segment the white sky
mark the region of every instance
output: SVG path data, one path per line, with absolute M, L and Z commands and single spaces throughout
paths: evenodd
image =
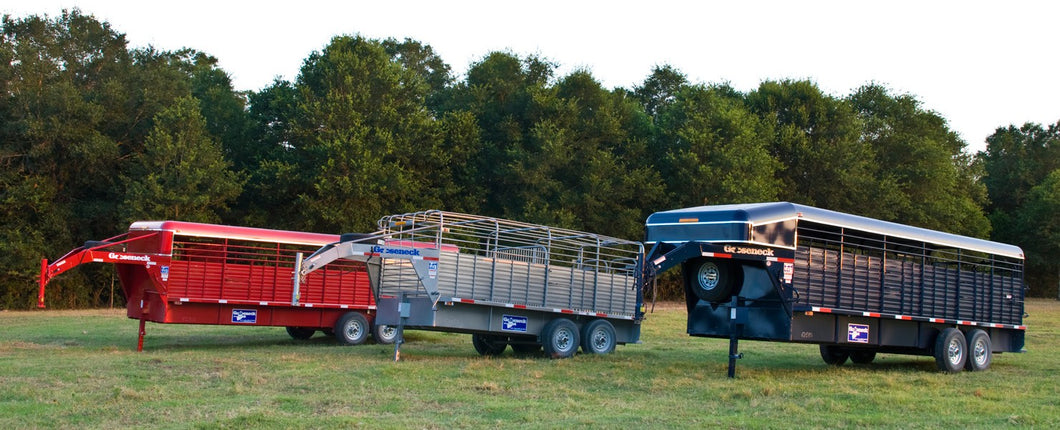
M 408 37 L 429 45 L 461 76 L 469 65 L 494 50 L 507 50 L 520 55 L 537 54 L 560 64 L 558 77 L 576 68 L 588 68 L 604 86 L 632 88 L 644 81 L 654 65 L 671 64 L 695 83 L 727 82 L 740 91 L 753 90 L 763 79 L 812 79 L 827 93 L 842 97 L 869 81 L 884 84 L 897 93 L 914 94 L 926 108 L 943 115 L 974 151 L 985 148 L 984 139 L 998 127 L 1027 122 L 1050 124 L 1060 120 L 1060 76 L 1056 54 L 1060 40 L 1060 1 L 809 1 L 623 1 L 459 1 L 242 1 L 0 0 L 0 12 L 18 17 L 36 14 L 58 15 L 63 8 L 79 8 L 126 34 L 131 47 L 153 46 L 164 51 L 190 47 L 217 57 L 238 90 L 260 90 L 277 77 L 293 81 L 304 59 L 336 35 L 357 34 L 376 39 Z

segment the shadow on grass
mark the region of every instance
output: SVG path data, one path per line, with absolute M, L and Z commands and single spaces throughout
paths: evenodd
M 302 340 L 290 338 L 280 327 L 275 335 L 263 335 L 259 333 L 245 336 L 226 334 L 161 334 L 153 336 L 149 333 L 145 338 L 144 351 L 213 351 L 231 349 L 290 347 L 299 348 L 350 348 L 354 350 L 368 346 L 382 347 L 393 349 L 392 345 L 377 344 L 370 339 L 362 345 L 341 345 L 334 337 L 318 333 L 309 339 Z M 430 337 L 406 333 L 406 344 L 413 344 L 431 341 Z M 132 343 L 134 348 L 136 340 L 134 336 Z

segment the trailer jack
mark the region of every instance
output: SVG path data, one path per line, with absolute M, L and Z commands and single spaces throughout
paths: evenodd
M 394 342 L 394 361 L 396 362 L 400 360 L 400 348 L 404 341 L 404 334 L 403 336 L 404 327 L 410 314 L 411 305 L 407 300 L 406 294 L 403 291 L 400 295 L 400 300 L 398 305 L 399 319 L 399 323 L 396 328 L 396 336 Z
M 731 379 L 735 378 L 736 360 L 743 358 L 743 354 L 738 352 L 738 344 L 739 336 L 743 326 L 747 319 L 747 310 L 739 307 L 739 301 L 738 297 L 734 295 L 730 303 L 730 341 L 729 350 L 728 371 L 727 376 Z

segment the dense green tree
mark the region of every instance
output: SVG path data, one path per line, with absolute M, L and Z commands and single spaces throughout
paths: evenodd
M 776 199 L 778 186 L 776 178 L 780 165 L 769 151 L 774 135 L 771 123 L 763 120 L 745 107 L 741 101 L 730 97 L 724 88 L 695 85 L 682 89 L 670 105 L 663 106 L 656 118 L 659 134 L 657 149 L 663 156 L 659 166 L 668 185 L 672 207 L 767 201 Z
M 881 191 L 887 187 L 874 185 L 875 167 L 872 150 L 860 137 L 860 125 L 855 112 L 847 102 L 825 94 L 811 81 L 766 81 L 746 96 L 748 107 L 766 122 L 773 125 L 774 134 L 770 152 L 782 164 L 776 173 L 781 185 L 777 194 L 780 199 L 841 211 L 893 219 L 870 210 L 880 203 Z
M 530 131 L 539 118 L 553 116 L 548 114 L 548 109 L 555 111 L 557 102 L 553 89 L 549 88 L 555 65 L 535 56 L 522 59 L 511 53 L 493 52 L 470 66 L 465 81 L 454 85 L 447 110 L 454 113 L 465 112 L 474 118 L 476 125 L 473 138 L 461 141 L 462 151 L 472 153 L 470 166 L 463 170 L 474 175 L 457 178 L 457 182 L 474 196 L 482 213 L 495 216 L 511 216 L 511 209 L 523 206 L 518 197 L 521 178 L 514 178 L 510 171 L 512 158 L 524 154 Z M 472 137 L 465 132 L 464 137 Z
M 453 80 L 450 66 L 444 62 L 442 58 L 436 54 L 431 46 L 422 44 L 421 42 L 406 38 L 402 42 L 391 38 L 380 42 L 384 49 L 391 59 L 401 64 L 403 68 L 414 73 L 428 89 L 424 94 L 423 104 L 433 112 L 439 112 L 445 99 L 447 90 L 451 85 Z
M 122 207 L 127 219 L 170 219 L 218 223 L 229 202 L 234 200 L 241 192 L 242 182 L 240 175 L 230 170 L 230 163 L 224 159 L 223 150 L 208 132 L 206 122 L 200 113 L 198 100 L 187 96 L 155 116 L 153 128 L 146 139 L 144 152 L 136 155 L 129 175 L 124 177 L 126 194 Z
M 642 219 L 663 199 L 661 180 L 650 164 L 647 144 L 651 135 L 651 123 L 636 100 L 623 90 L 610 91 L 603 88 L 588 71 L 578 70 L 552 83 L 555 65 L 536 57 L 521 58 L 508 53 L 494 52 L 472 65 L 466 81 L 455 86 L 450 107 L 459 107 L 458 112 L 471 114 L 477 122 L 478 147 L 473 150 L 473 168 L 463 170 L 474 175 L 458 183 L 484 197 L 478 207 L 487 214 L 629 237 L 640 236 Z
M 988 212 L 1014 213 L 1024 204 L 1031 189 L 1043 181 L 1046 176 L 1060 167 L 1060 122 L 1045 127 L 1039 124 L 1027 123 L 1020 127 L 1012 125 L 998 128 L 987 140 L 987 148 L 976 155 L 984 163 L 985 175 L 981 180 L 987 188 L 989 196 Z
M 977 154 L 978 161 L 982 163 L 984 174 L 982 181 L 988 190 L 990 201 L 987 209 L 993 228 L 991 239 L 1021 246 L 1026 254 L 1027 280 L 1032 295 L 1052 295 L 1059 283 L 1060 265 L 1055 259 L 1057 242 L 1055 236 L 1057 218 L 1055 210 L 1056 173 L 1060 168 L 1060 122 L 1046 127 L 1028 122 L 1019 128 L 1012 126 L 998 128 L 987 140 L 987 148 Z
M 945 119 L 933 112 L 925 111 L 914 97 L 909 95 L 892 96 L 885 87 L 875 84 L 860 87 L 849 99 L 862 123 L 862 138 L 872 150 L 877 168 L 874 182 L 858 188 L 866 191 L 875 190 L 873 209 L 863 212 L 881 218 L 938 230 L 979 237 L 987 237 L 991 225 L 981 209 L 986 199 L 986 190 L 976 179 L 970 157 L 963 153 L 967 145 L 947 125 Z
M 300 153 L 292 147 L 294 122 L 298 109 L 298 91 L 289 81 L 277 80 L 270 86 L 248 95 L 249 104 L 248 113 L 252 126 L 248 145 L 242 159 L 234 162 L 237 167 L 242 166 L 247 175 L 247 183 L 234 208 L 236 223 L 244 225 L 295 230 L 303 228 L 298 210 L 293 203 L 308 184 L 304 174 L 299 167 Z
M 654 117 L 660 109 L 668 105 L 674 101 L 678 92 L 689 84 L 685 75 L 670 65 L 654 66 L 652 72 L 641 86 L 634 88 L 633 93 L 636 99 L 640 101 L 646 113 L 650 116 Z
M 665 199 L 659 174 L 648 164 L 647 143 L 651 136 L 650 121 L 637 102 L 622 91 L 610 91 L 603 88 L 588 71 L 578 70 L 560 79 L 554 87 L 555 100 L 541 110 L 552 116 L 540 118 L 532 129 L 524 153 L 513 158 L 511 176 L 529 183 L 516 185 L 514 192 L 522 192 L 522 206 L 509 209 L 534 221 L 561 225 L 634 239 L 642 234 L 642 220 Z
M 40 266 L 34 261 L 42 257 L 59 255 L 88 239 L 108 238 L 129 224 L 122 207 L 126 191 L 119 178 L 128 174 L 144 151 L 147 134 L 153 129 L 156 115 L 182 98 L 191 96 L 193 74 L 213 70 L 213 64 L 191 49 L 165 53 L 150 48 L 129 50 L 124 36 L 93 17 L 73 9 L 53 18 L 35 16 L 3 19 L 0 73 L 6 96 L 0 103 L 0 163 L 2 167 L 0 193 L 5 204 L 0 235 L 5 237 L 4 267 L 0 286 L 6 303 L 19 302 L 33 294 L 25 287 Z M 59 306 L 82 306 L 98 302 L 100 295 L 80 274 L 90 278 L 108 272 L 108 268 L 89 267 L 55 282 L 50 301 Z M 215 124 L 228 123 L 229 119 L 218 119 Z
M 199 100 L 199 109 L 205 122 L 207 132 L 218 141 L 224 150 L 225 158 L 232 162 L 236 170 L 243 171 L 253 168 L 259 152 L 253 133 L 254 124 L 247 108 L 247 95 L 234 90 L 230 76 L 224 71 L 217 67 L 218 59 L 197 51 L 190 60 L 190 71 L 191 95 Z
M 131 58 L 125 49 L 125 38 L 104 24 L 75 10 L 52 19 L 35 16 L 19 19 L 5 16 L 3 20 L 3 83 L 6 96 L 2 98 L 3 122 L 0 132 L 0 195 L 4 208 L 0 210 L 0 260 L 4 268 L 0 272 L 3 306 L 22 306 L 32 302 L 33 292 L 30 287 L 41 257 L 55 254 L 78 238 L 97 231 L 99 223 L 108 224 L 114 219 L 105 217 L 106 199 L 114 185 L 112 173 L 120 154 L 120 143 L 106 134 L 109 115 L 106 100 L 119 75 L 131 65 Z M 86 305 L 91 294 L 77 276 L 55 285 L 56 298 L 68 306 Z
M 1060 169 L 1056 169 L 1044 178 L 1041 183 L 1030 189 L 1025 204 L 1018 214 L 1016 222 L 1027 234 L 1016 242 L 1025 247 L 1027 265 L 1029 270 L 1031 286 L 1035 295 L 1043 295 L 1054 296 L 1055 289 L 1060 285 L 1060 265 L 1054 256 L 1060 255 L 1060 196 Z M 1055 296 L 1060 297 L 1060 291 Z
M 299 207 L 307 228 L 320 231 L 371 230 L 381 214 L 406 211 L 440 205 L 441 197 L 432 193 L 429 187 L 432 163 L 439 154 L 441 128 L 423 104 L 429 87 L 418 72 L 405 67 L 386 52 L 381 43 L 361 37 L 335 37 L 322 51 L 311 54 L 302 68 L 295 86 L 298 91 L 298 106 L 292 129 L 290 145 L 302 154 L 299 169 L 309 175 L 308 186 L 293 203 Z

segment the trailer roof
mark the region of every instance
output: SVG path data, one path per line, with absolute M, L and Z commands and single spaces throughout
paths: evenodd
M 307 245 L 321 246 L 339 241 L 340 235 L 289 231 L 247 227 L 176 221 L 138 221 L 130 225 L 129 231 L 171 231 L 178 235 L 217 238 L 223 238 L 262 242 L 276 242 Z
M 1022 259 L 1024 255 L 1020 247 L 1001 243 L 890 222 L 787 202 L 762 203 L 704 206 L 657 212 L 648 217 L 645 225 L 650 229 L 654 226 L 736 223 L 759 225 L 794 219 L 854 229 L 887 236 L 925 242 L 948 247 L 964 249 Z M 694 236 L 683 240 L 697 240 Z

